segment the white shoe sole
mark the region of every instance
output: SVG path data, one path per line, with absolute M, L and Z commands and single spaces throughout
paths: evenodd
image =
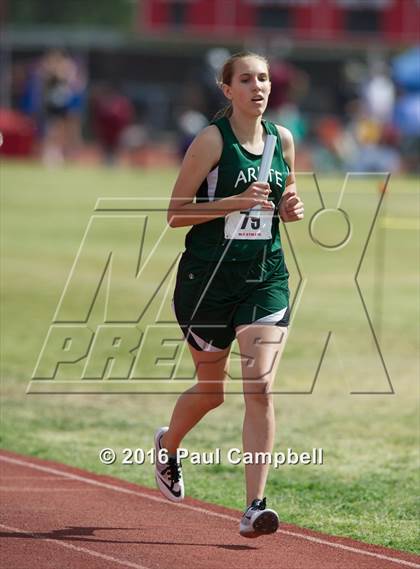
M 261 513 L 253 523 L 251 530 L 240 530 L 240 536 L 248 538 L 256 538 L 261 536 L 266 535 L 272 534 L 276 532 L 279 526 L 279 519 L 277 515 L 274 511 L 266 510 Z

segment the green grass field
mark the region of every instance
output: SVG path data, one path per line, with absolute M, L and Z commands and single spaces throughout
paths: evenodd
M 337 250 L 327 250 L 311 239 L 308 230 L 309 219 L 320 206 L 312 177 L 302 174 L 297 178 L 306 209 L 306 221 L 288 226 L 290 241 L 283 235 L 296 311 L 288 343 L 275 385 L 277 422 L 276 452 L 290 447 L 299 452 L 318 447 L 324 448 L 324 465 L 286 466 L 271 470 L 266 493 L 270 504 L 278 510 L 283 521 L 322 531 L 417 553 L 419 460 L 418 419 L 418 225 L 418 184 L 411 178 L 391 178 L 385 205 L 367 242 L 367 238 L 378 201 L 379 176 L 351 178 L 342 205 L 351 218 L 352 234 L 348 244 Z M 80 380 L 83 363 L 61 366 L 56 379 L 33 382 L 30 395 L 26 393 L 32 374 L 84 234 L 98 198 L 152 198 L 148 203 L 164 207 L 175 177 L 175 170 L 143 171 L 68 168 L 48 172 L 36 165 L 6 162 L 1 165 L 2 217 L 2 447 L 111 475 L 154 487 L 153 468 L 148 461 L 143 465 L 122 465 L 120 456 L 123 448 L 151 448 L 155 427 L 167 424 L 176 394 L 192 382 L 179 380 L 192 370 L 187 357 L 177 367 L 178 381 L 123 381 L 110 377 L 94 382 Z M 92 294 L 105 263 L 106 245 L 117 252 L 112 269 L 112 314 L 137 314 L 182 246 L 184 229 L 172 230 L 154 253 L 152 265 L 137 281 L 133 278 L 140 237 L 138 212 L 122 212 L 119 219 L 103 223 L 85 248 L 58 316 L 70 320 L 81 311 L 81 302 Z M 209 415 L 185 438 L 184 445 L 195 451 L 240 447 L 243 408 L 237 359 L 234 355 L 226 403 Z M 183 462 L 188 496 L 240 509 L 244 508 L 244 467 L 227 464 L 198 466 Z M 342 239 L 347 230 L 343 216 L 332 212 L 322 215 L 312 229 L 318 240 L 330 245 Z M 152 302 L 139 327 L 159 321 L 172 321 L 166 284 Z M 149 215 L 142 260 L 151 252 L 166 225 L 163 212 Z M 335 208 L 343 178 L 319 179 L 326 207 Z M 369 314 L 378 334 L 386 372 L 381 362 L 353 279 L 367 243 L 357 279 Z M 155 361 L 159 338 L 155 338 L 138 366 L 144 377 L 157 377 Z M 103 446 L 117 449 L 119 458 L 112 466 L 101 465 L 97 454 Z M 102 286 L 88 324 L 93 326 L 102 321 L 105 298 Z M 382 243 L 384 251 L 384 273 L 379 286 L 374 273 Z M 329 330 L 333 332 L 320 370 L 318 365 Z M 47 353 L 44 365 L 51 367 L 55 358 Z M 299 270 L 305 282 L 298 291 Z M 290 242 L 300 268 L 294 264 Z M 95 361 L 101 361 L 102 352 L 99 348 Z M 39 393 L 54 389 L 65 393 Z

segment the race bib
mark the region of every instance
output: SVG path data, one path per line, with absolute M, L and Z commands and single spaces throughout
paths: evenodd
M 254 239 L 261 240 L 271 239 L 272 235 L 271 231 L 274 208 L 271 210 L 250 210 L 233 212 L 225 217 L 225 230 L 224 228 L 225 239 L 246 240 Z

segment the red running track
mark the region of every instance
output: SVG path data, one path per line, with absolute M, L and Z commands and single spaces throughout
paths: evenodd
M 240 512 L 187 498 L 182 504 L 173 504 L 165 499 L 156 491 L 107 476 L 101 476 L 64 465 L 2 451 L 0 457 L 2 518 L 0 524 L 2 543 L 0 566 L 5 569 L 227 569 L 393 569 L 412 567 L 420 568 L 420 557 L 402 552 L 323 534 L 284 524 L 275 535 L 262 537 L 255 540 L 246 540 L 237 533 Z

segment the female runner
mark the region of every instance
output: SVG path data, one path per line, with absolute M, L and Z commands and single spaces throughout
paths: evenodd
M 291 133 L 285 128 L 262 119 L 271 89 L 268 64 L 264 57 L 251 53 L 240 53 L 229 58 L 222 69 L 220 85 L 229 104 L 210 125 L 197 135 L 186 154 L 173 190 L 168 212 L 168 221 L 171 227 L 192 226 L 186 238 L 185 250 L 179 264 L 174 295 L 174 311 L 188 343 L 197 372 L 197 383 L 180 396 L 175 406 L 169 426 L 158 429 L 155 435 L 156 450 L 166 449 L 169 457 L 167 464 L 156 459 L 156 481 L 162 493 L 171 500 L 180 501 L 184 496 L 184 485 L 177 450 L 186 434 L 211 410 L 223 403 L 231 343 L 236 337 L 241 354 L 245 412 L 243 426 L 243 451 L 272 453 L 275 430 L 275 419 L 271 389 L 286 339 L 289 316 L 288 274 L 279 235 L 279 217 L 285 222 L 303 219 L 303 204 L 296 193 L 294 170 L 294 147 Z M 240 522 L 240 534 L 245 537 L 253 537 L 276 532 L 279 521 L 277 513 L 267 508 L 264 494 L 269 464 L 245 464 L 247 507 Z M 276 143 L 268 183 L 258 182 L 257 178 L 265 141 L 268 134 L 276 135 Z

